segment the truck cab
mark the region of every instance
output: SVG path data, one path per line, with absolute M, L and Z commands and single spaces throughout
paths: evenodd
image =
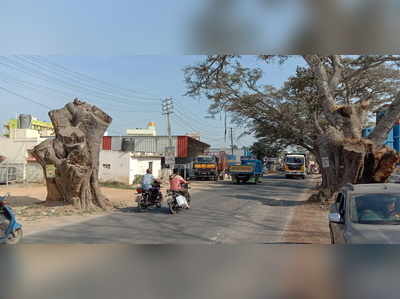
M 287 154 L 285 155 L 284 164 L 284 169 L 285 177 L 287 178 L 296 177 L 300 177 L 303 179 L 305 179 L 307 171 L 306 162 L 306 155 L 304 154 Z
M 241 161 L 240 165 L 232 165 L 230 168 L 230 173 L 232 180 L 233 181 L 237 183 L 246 182 L 253 180 L 256 185 L 258 183 L 260 178 L 263 174 L 263 164 L 261 160 L 243 158 Z
M 215 156 L 199 156 L 194 160 L 193 165 L 193 175 L 195 179 L 211 179 L 217 181 L 218 179 L 219 174 L 218 169 L 218 158 Z

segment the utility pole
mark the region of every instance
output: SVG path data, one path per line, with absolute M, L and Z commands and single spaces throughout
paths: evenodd
M 164 101 L 163 99 L 162 108 L 163 115 L 166 115 L 167 121 L 167 127 L 169 139 L 169 146 L 172 147 L 172 143 L 171 126 L 170 116 L 173 112 L 173 102 L 172 98 L 166 98 Z
M 166 164 L 167 164 L 172 168 L 174 167 L 175 159 L 175 151 L 172 142 L 171 123 L 170 116 L 173 112 L 173 102 L 172 98 L 166 98 L 162 103 L 162 114 L 167 116 L 166 117 L 167 121 L 167 126 L 169 141 L 169 146 L 166 150 Z
M 234 150 L 233 146 L 234 148 L 233 139 L 233 128 L 230 128 L 231 134 L 230 133 L 231 137 L 231 150 L 232 156 L 234 154 Z

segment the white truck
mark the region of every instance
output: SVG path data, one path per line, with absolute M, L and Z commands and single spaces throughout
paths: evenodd
M 300 177 L 305 180 L 307 173 L 307 156 L 304 154 L 285 154 L 284 163 L 284 169 L 285 177 L 288 178 L 296 177 Z

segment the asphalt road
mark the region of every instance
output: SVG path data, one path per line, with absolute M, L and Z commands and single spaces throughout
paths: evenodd
M 286 179 L 281 176 L 267 176 L 262 179 L 262 183 L 257 185 L 249 184 L 236 185 L 229 182 L 194 182 L 192 188 L 192 208 L 181 212 L 175 215 L 170 215 L 167 208 L 155 209 L 144 212 L 136 212 L 136 208 L 127 208 L 111 214 L 84 222 L 30 235 L 23 239 L 23 243 L 82 243 L 91 244 L 102 243 L 168 244 L 225 243 L 229 244 L 240 243 L 276 243 L 283 242 L 283 234 L 285 227 L 292 217 L 294 208 L 304 197 L 304 193 L 315 183 L 310 179 Z

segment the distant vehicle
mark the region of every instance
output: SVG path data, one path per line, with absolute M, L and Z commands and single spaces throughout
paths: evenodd
M 400 244 L 400 184 L 371 184 L 349 185 L 345 186 L 339 193 L 334 204 L 330 207 L 329 220 L 329 226 L 332 244 Z
M 286 154 L 284 160 L 284 164 L 283 169 L 286 178 L 296 177 L 300 177 L 304 179 L 306 178 L 307 170 L 307 158 L 305 154 Z
M 219 176 L 219 172 L 218 167 L 219 161 L 218 157 L 211 155 L 209 156 L 200 156 L 196 158 L 193 164 L 193 171 L 192 178 L 197 179 L 210 179 L 216 181 L 218 180 Z
M 264 169 L 263 168 L 263 164 L 261 160 L 251 159 L 243 159 L 240 165 L 232 165 L 229 170 L 229 174 L 231 175 L 232 181 L 238 184 L 242 182 L 247 182 L 251 180 L 253 180 L 256 185 L 259 181 L 259 179 L 263 174 Z

